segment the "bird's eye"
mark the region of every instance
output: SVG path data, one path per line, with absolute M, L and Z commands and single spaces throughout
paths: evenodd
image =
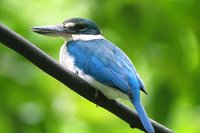
M 80 25 L 77 25 L 78 30 L 81 31 L 85 31 L 86 29 L 86 25 L 82 24 L 78 24 Z

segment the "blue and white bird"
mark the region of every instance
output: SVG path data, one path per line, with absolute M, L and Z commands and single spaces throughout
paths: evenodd
M 108 98 L 111 99 L 121 98 L 129 100 L 134 106 L 145 129 L 149 133 L 155 133 L 154 129 L 144 109 L 140 99 L 140 90 L 146 93 L 144 84 L 131 61 L 125 53 L 119 48 L 111 42 L 104 38 L 97 24 L 93 21 L 88 19 L 82 18 L 72 18 L 64 21 L 62 25 L 48 26 L 41 26 L 33 27 L 32 30 L 37 33 L 44 35 L 53 36 L 60 36 L 64 38 L 66 42 L 64 44 L 61 48 L 59 60 L 62 65 L 70 70 L 76 74 L 102 93 Z

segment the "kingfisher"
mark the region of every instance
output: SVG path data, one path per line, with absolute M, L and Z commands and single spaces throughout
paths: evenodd
M 140 91 L 147 93 L 143 82 L 132 62 L 124 52 L 110 41 L 103 37 L 102 33 L 99 28 L 97 24 L 93 21 L 89 19 L 85 18 L 73 18 L 69 19 L 66 19 L 62 24 L 49 26 L 40 26 L 32 27 L 32 30 L 37 33 L 44 35 L 51 36 L 64 37 L 65 41 L 60 50 L 59 56 L 59 60 L 62 66 L 77 74 L 77 75 L 99 91 L 109 99 L 113 99 L 122 98 L 128 100 L 132 103 L 136 110 L 146 132 L 151 133 L 155 132 L 153 127 L 145 111 L 140 98 Z

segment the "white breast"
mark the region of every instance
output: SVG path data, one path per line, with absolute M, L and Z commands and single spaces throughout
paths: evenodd
M 122 98 L 128 100 L 130 100 L 128 96 L 124 93 L 121 92 L 114 88 L 103 84 L 97 81 L 92 77 L 91 76 L 86 74 L 81 70 L 77 67 L 76 68 L 74 61 L 75 63 L 75 59 L 67 52 L 67 48 L 65 43 L 61 48 L 60 51 L 59 56 L 59 60 L 62 66 L 70 70 L 75 73 L 80 77 L 87 82 L 92 86 L 97 89 L 107 97 L 107 98 L 112 99 Z
M 63 44 L 60 50 L 59 55 L 59 60 L 60 64 L 66 68 L 67 68 L 73 72 L 74 72 L 75 67 L 74 62 L 74 58 L 72 56 L 71 57 L 67 51 L 66 43 L 64 44 Z

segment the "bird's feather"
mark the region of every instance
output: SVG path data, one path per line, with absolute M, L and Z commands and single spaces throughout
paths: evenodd
M 103 39 L 95 39 L 97 40 L 81 41 L 69 41 L 67 44 L 67 49 L 68 53 L 72 55 L 74 57 L 75 61 L 75 65 L 85 73 L 93 77 L 98 81 L 109 86 L 111 86 L 117 88 L 126 93 L 130 93 L 131 90 L 128 79 L 130 79 L 135 83 L 135 87 L 140 88 L 138 89 L 144 88 L 143 82 L 139 80 L 141 80 L 138 76 L 138 75 L 135 68 L 129 59 L 124 52 L 107 40 Z
M 140 95 L 139 91 L 141 90 L 145 92 L 145 88 L 143 83 L 135 68 L 130 60 L 123 51 L 107 40 L 103 39 L 97 39 L 93 40 L 83 41 L 79 40 L 73 41 L 69 41 L 66 46 L 67 46 L 67 50 L 68 54 L 72 56 L 74 60 L 74 65 L 79 69 L 84 72 L 84 74 L 88 75 L 95 79 L 97 81 L 101 83 L 119 90 L 124 93 L 127 94 L 131 102 L 133 103 L 146 130 L 150 133 L 154 133 L 154 129 L 151 124 L 145 111 L 140 101 Z M 110 93 L 115 93 L 115 91 L 110 92 L 104 91 L 105 87 L 101 93 L 105 92 L 110 94 L 111 95 Z M 110 88 L 106 88 L 109 89 L 110 91 Z

